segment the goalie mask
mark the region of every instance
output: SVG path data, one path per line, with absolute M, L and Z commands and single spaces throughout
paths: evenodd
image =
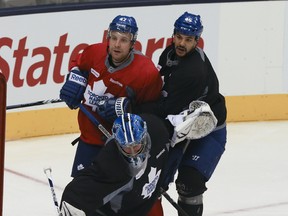
M 126 160 L 129 164 L 129 167 L 132 175 L 135 176 L 142 170 L 144 171 L 146 167 L 150 149 L 151 147 L 151 142 L 150 137 L 147 131 L 146 121 L 145 123 L 140 116 L 128 113 L 125 113 L 117 118 L 114 122 L 112 129 L 113 136 L 120 151 L 123 155 Z
M 174 26 L 174 32 L 173 34 L 177 33 L 189 36 L 195 36 L 197 40 L 198 39 L 199 39 L 203 31 L 203 27 L 200 15 L 196 15 L 186 12 L 182 15 L 175 21 Z
M 126 16 L 122 15 L 117 15 L 112 21 L 109 26 L 108 33 L 108 37 L 110 37 L 111 33 L 111 31 L 117 31 L 125 33 L 131 33 L 131 41 L 134 43 L 136 41 L 137 37 L 138 29 L 136 21 L 133 17 Z

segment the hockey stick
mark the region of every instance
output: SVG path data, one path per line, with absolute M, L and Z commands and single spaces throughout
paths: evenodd
M 83 104 L 80 104 L 79 109 L 80 107 L 80 109 L 89 119 L 106 137 L 106 138 L 110 138 L 111 136 L 111 135 L 107 129 L 90 113 L 84 106 Z
M 24 104 L 12 105 L 6 107 L 6 110 L 20 108 L 28 107 L 33 106 L 43 105 L 55 103 L 64 102 L 60 99 L 52 99 L 48 100 L 45 100 L 29 103 Z
M 170 203 L 171 204 L 180 212 L 182 216 L 190 216 L 185 212 L 187 211 L 185 211 L 175 202 L 163 188 L 160 188 L 160 191 L 161 193 Z
M 179 204 L 175 202 L 163 188 L 164 187 L 160 187 L 160 192 L 173 207 L 183 216 L 189 216 L 189 215 Z M 177 167 L 178 167 L 188 146 L 190 142 L 190 140 L 187 140 L 183 146 L 182 149 L 181 155 L 176 162 L 177 162 L 176 168 Z M 168 173 L 166 173 L 168 167 L 167 167 L 165 168 L 164 169 L 164 174 L 165 172 L 168 177 Z M 167 186 L 172 182 L 175 180 L 171 180 L 173 181 L 169 181 Z M 166 183 L 167 182 L 163 182 L 164 186 L 165 188 Z M 175 174 L 176 173 L 173 173 L 173 177 Z
M 7 106 L 6 109 L 7 110 L 11 109 L 22 108 L 26 107 L 42 105 L 56 103 L 63 102 L 65 102 L 60 99 L 49 99 L 51 100 L 46 100 L 29 103 L 16 105 Z M 81 104 L 80 103 L 79 109 L 80 107 L 81 111 L 85 113 L 88 118 L 92 121 L 107 138 L 108 138 L 112 135 L 108 132 L 109 131 L 105 129 L 103 125 L 99 123 L 93 115 Z
M 104 126 L 102 126 L 92 114 L 81 104 L 79 107 L 95 126 L 99 128 L 108 139 L 109 137 L 110 139 L 111 135 Z M 163 188 L 160 188 L 160 191 L 167 200 L 184 216 L 189 216 L 175 201 L 171 198 Z M 184 155 L 184 151 L 185 152 L 189 142 L 187 141 L 183 149 L 183 153 Z M 101 129 L 98 127 L 101 126 Z
M 52 170 L 49 166 L 49 168 L 44 168 L 44 173 L 45 173 L 48 180 L 48 181 L 51 191 L 54 203 L 55 206 L 58 214 L 58 216 L 62 216 L 62 212 L 61 214 L 57 199 L 56 194 L 55 192 L 53 183 L 52 178 Z

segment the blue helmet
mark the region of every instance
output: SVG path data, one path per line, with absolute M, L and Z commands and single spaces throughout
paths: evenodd
M 147 131 L 146 123 L 140 116 L 133 114 L 128 113 L 124 113 L 124 114 L 118 117 L 114 122 L 112 128 L 112 132 L 117 145 L 120 151 L 126 158 L 129 163 L 135 168 L 142 167 L 143 164 L 148 157 L 151 144 L 150 137 Z
M 203 27 L 200 15 L 196 15 L 186 12 L 182 15 L 175 21 L 174 26 L 174 34 L 177 33 L 178 33 L 189 36 L 195 36 L 198 38 L 200 37 L 203 31 Z
M 109 26 L 108 35 L 110 35 L 110 31 L 118 31 L 132 34 L 132 41 L 135 42 L 137 38 L 138 29 L 136 21 L 132 16 L 130 17 L 131 16 L 117 15 L 112 21 Z

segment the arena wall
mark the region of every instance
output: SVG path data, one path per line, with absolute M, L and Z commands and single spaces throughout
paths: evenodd
M 174 5 L 82 10 L 77 11 L 34 14 L 0 17 L 0 26 L 7 26 L 1 30 L 0 45 L 0 71 L 7 77 L 7 105 L 23 104 L 41 100 L 54 99 L 59 98 L 59 91 L 65 79 L 69 59 L 87 45 L 105 40 L 105 31 L 112 18 L 119 14 L 124 14 L 134 16 L 138 22 L 139 32 L 137 47 L 157 64 L 157 60 L 162 50 L 169 44 L 175 19 L 185 11 L 200 14 L 203 20 L 204 30 L 202 37 L 204 49 L 211 61 L 219 78 L 221 92 L 226 97 L 228 112 L 228 122 L 249 121 L 288 120 L 288 1 L 257 1 L 255 2 Z M 55 105 L 46 105 L 35 107 L 7 110 L 6 141 L 26 137 L 77 132 L 77 111 L 71 111 L 63 103 Z

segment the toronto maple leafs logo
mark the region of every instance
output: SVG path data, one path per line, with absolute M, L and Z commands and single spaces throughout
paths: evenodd
M 159 179 L 161 172 L 161 170 L 160 169 L 157 173 L 156 170 L 156 168 L 152 167 L 148 176 L 148 178 L 149 182 L 144 185 L 142 189 L 142 194 L 140 194 L 144 196 L 144 199 L 148 197 L 149 198 L 151 197 L 156 188 L 157 183 Z
M 85 102 L 86 105 L 91 106 L 92 110 L 95 111 L 96 111 L 97 105 L 99 105 L 99 102 L 107 98 L 113 97 L 112 96 L 112 94 L 108 93 L 106 93 L 107 88 L 103 80 L 101 80 L 93 83 L 93 87 L 92 87 L 88 84 L 86 88 L 86 90 L 84 94 Z

